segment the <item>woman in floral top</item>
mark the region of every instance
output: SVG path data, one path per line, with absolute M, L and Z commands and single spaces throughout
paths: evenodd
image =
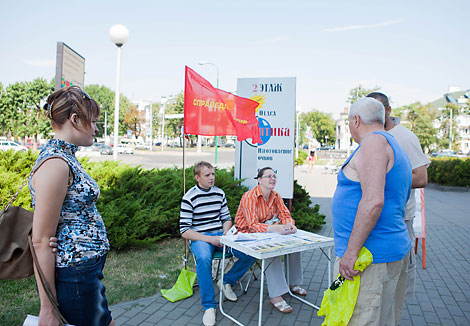
M 100 113 L 99 105 L 77 86 L 73 86 L 60 89 L 49 96 L 44 108 L 56 134 L 41 152 L 33 168 L 34 174 L 29 183 L 34 210 L 32 239 L 40 266 L 59 303 L 60 310 L 69 323 L 77 326 L 114 325 L 105 295 L 105 289 L 101 281 L 103 277 L 102 271 L 109 246 L 107 235 L 103 221 L 95 206 L 100 194 L 98 185 L 85 171 L 75 156 L 78 146 L 91 146 L 97 130 L 96 123 Z M 50 326 L 59 325 L 59 321 L 53 313 L 52 306 L 40 282 L 37 282 L 41 304 L 38 324 Z M 57 238 L 57 257 L 49 249 L 49 239 L 52 235 Z

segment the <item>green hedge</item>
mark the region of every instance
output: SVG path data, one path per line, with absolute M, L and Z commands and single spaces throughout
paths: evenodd
M 298 156 L 295 160 L 295 165 L 303 165 L 308 156 L 308 154 L 302 150 L 299 150 L 298 152 Z
M 86 159 L 81 159 L 82 165 L 100 186 L 101 194 L 97 207 L 104 219 L 111 245 L 115 249 L 122 249 L 147 244 L 166 236 L 179 236 L 179 231 L 178 223 L 181 198 L 183 194 L 182 169 L 178 168 L 154 169 L 149 170 L 118 163 L 114 161 L 90 162 Z M 17 153 L 0 151 L 0 177 L 1 189 L 0 196 L 2 207 L 24 178 L 29 172 L 37 157 L 37 153 Z M 314 231 L 323 225 L 325 216 L 319 213 L 319 206 L 310 207 L 311 203 L 308 193 L 295 181 L 292 215 L 298 227 L 305 230 Z M 216 185 L 225 191 L 231 215 L 235 216 L 241 197 L 247 188 L 240 185 L 239 181 L 233 179 L 233 171 L 221 170 L 216 169 Z M 28 190 L 21 192 L 19 200 L 15 203 L 31 210 L 31 200 Z M 186 169 L 186 191 L 195 184 L 192 167 Z
M 444 157 L 442 158 L 435 158 L 431 159 L 431 163 L 428 168 L 428 181 L 431 183 L 435 183 L 443 185 L 452 186 L 470 187 L 470 158 L 460 158 Z

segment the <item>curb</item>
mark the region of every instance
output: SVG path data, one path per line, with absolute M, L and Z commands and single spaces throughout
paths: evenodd
M 429 188 L 438 190 L 444 192 L 470 192 L 470 188 L 468 187 L 451 186 L 447 186 L 433 183 L 428 183 L 427 187 Z

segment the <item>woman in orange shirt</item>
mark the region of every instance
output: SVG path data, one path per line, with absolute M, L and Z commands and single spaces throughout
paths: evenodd
M 258 186 L 247 192 L 243 195 L 235 218 L 235 225 L 240 232 L 250 233 L 271 232 L 277 232 L 281 234 L 291 234 L 296 232 L 295 222 L 292 218 L 280 195 L 273 190 L 276 185 L 276 175 L 273 169 L 269 167 L 260 169 L 256 178 L 258 181 Z M 279 311 L 283 313 L 290 313 L 293 309 L 281 296 L 289 291 L 286 279 L 282 271 L 282 267 L 280 257 L 266 259 L 266 264 L 268 267 L 265 272 L 270 299 L 270 303 Z M 301 264 L 300 253 L 289 254 L 289 285 L 292 293 L 299 295 L 306 296 L 306 290 L 298 286 L 303 283 L 303 276 Z

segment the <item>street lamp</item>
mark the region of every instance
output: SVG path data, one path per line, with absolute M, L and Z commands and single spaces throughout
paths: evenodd
M 219 71 L 217 66 L 213 63 L 204 61 L 200 61 L 199 64 L 200 65 L 211 65 L 215 67 L 217 74 L 216 87 L 218 90 L 219 86 Z M 215 164 L 217 164 L 217 156 L 218 140 L 218 136 L 215 136 Z M 198 135 L 198 149 L 200 146 L 200 139 Z
M 120 92 L 119 88 L 120 84 L 120 69 L 121 51 L 121 47 L 128 41 L 129 37 L 129 31 L 123 24 L 118 24 L 111 27 L 109 31 L 110 38 L 113 43 L 117 46 L 117 55 L 116 78 L 115 102 L 114 138 L 113 159 L 116 160 L 118 159 L 118 140 L 119 118 L 119 102 Z
M 161 151 L 165 150 L 164 149 L 164 136 L 165 120 L 165 116 L 166 102 L 170 99 L 165 96 L 162 96 L 161 101 L 162 106 L 161 104 L 160 112 L 162 115 L 161 134 Z

